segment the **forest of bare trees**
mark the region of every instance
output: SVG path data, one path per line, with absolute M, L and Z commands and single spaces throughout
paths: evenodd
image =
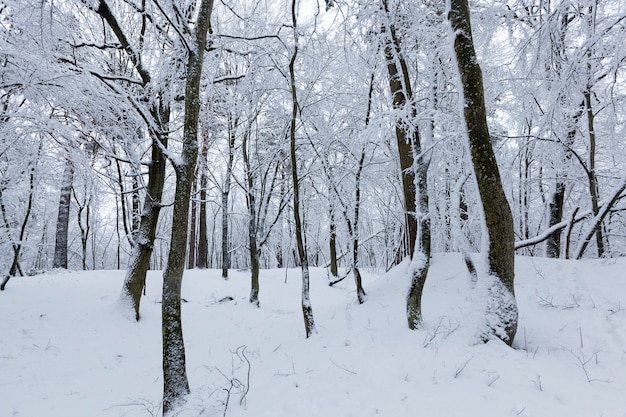
M 309 293 L 308 267 L 326 267 L 331 285 L 347 277 L 354 279 L 358 303 L 367 302 L 359 270 L 385 272 L 408 258 L 407 320 L 410 328 L 420 327 L 422 293 L 432 252 L 463 252 L 470 261 L 484 260 L 499 322 L 491 331 L 510 345 L 517 325 L 513 275 L 514 255 L 575 259 L 626 256 L 626 146 L 626 51 L 626 12 L 620 0 L 539 1 L 531 0 L 466 1 L 344 0 L 325 1 L 205 0 L 195 2 L 163 0 L 70 0 L 61 2 L 12 0 L 0 4 L 0 224 L 2 290 L 10 289 L 10 279 L 55 269 L 126 269 L 121 296 L 131 317 L 140 320 L 140 303 L 148 269 L 164 270 L 163 316 L 171 333 L 164 331 L 165 365 L 177 377 L 166 380 L 165 412 L 187 391 L 180 314 L 180 285 L 185 268 L 217 268 L 227 280 L 229 269 L 250 269 L 250 304 L 263 305 L 258 270 L 269 268 L 302 268 L 302 307 L 307 337 L 316 332 Z

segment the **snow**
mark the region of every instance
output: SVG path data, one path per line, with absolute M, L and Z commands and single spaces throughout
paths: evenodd
M 460 254 L 435 255 L 423 295 L 424 330 L 407 330 L 405 298 L 408 276 L 406 263 L 382 276 L 362 273 L 369 300 L 359 306 L 353 284 L 348 280 L 329 288 L 325 270 L 311 267 L 311 300 L 318 333 L 305 339 L 300 300 L 301 270 L 290 269 L 285 284 L 285 270 L 265 270 L 260 273 L 260 309 L 248 304 L 249 272 L 230 270 L 230 280 L 222 280 L 219 270 L 186 271 L 183 286 L 183 321 L 188 374 L 192 391 L 179 416 L 281 417 L 414 416 L 548 416 L 555 417 L 626 416 L 626 276 L 626 259 L 576 261 L 516 258 L 516 292 L 519 310 L 519 328 L 512 349 L 501 342 L 475 343 L 474 319 L 476 297 Z M 0 330 L 0 416 L 159 416 L 162 391 L 160 303 L 161 274 L 155 271 L 148 274 L 147 295 L 142 302 L 142 319 L 138 324 L 123 317 L 117 303 L 125 271 L 97 271 L 48 274 L 11 280 L 0 300 L 3 318 Z

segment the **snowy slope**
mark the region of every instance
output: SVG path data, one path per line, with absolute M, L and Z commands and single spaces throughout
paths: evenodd
M 498 342 L 474 344 L 476 301 L 460 255 L 436 255 L 424 293 L 425 330 L 410 332 L 405 325 L 404 296 L 408 284 L 404 264 L 383 276 L 364 275 L 368 301 L 359 306 L 350 280 L 328 288 L 325 269 L 313 269 L 311 295 L 318 333 L 306 341 L 300 309 L 300 270 L 261 271 L 261 309 L 248 305 L 249 275 L 244 271 L 231 271 L 231 279 L 225 282 L 218 271 L 186 271 L 183 287 L 183 309 L 188 371 L 192 393 L 180 416 L 280 417 L 415 416 L 470 417 L 509 416 L 626 417 L 626 272 L 626 259 L 606 261 L 569 261 L 517 258 L 516 289 L 521 319 L 513 350 Z M 150 272 L 139 324 L 124 319 L 116 307 L 124 271 L 100 271 L 51 274 L 12 280 L 0 297 L 0 416 L 41 417 L 158 416 L 161 392 L 160 273 Z

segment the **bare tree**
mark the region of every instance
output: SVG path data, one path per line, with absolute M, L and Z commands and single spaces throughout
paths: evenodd
M 163 403 L 163 416 L 171 416 L 190 391 L 185 366 L 185 349 L 182 330 L 181 309 L 181 288 L 186 256 L 188 233 L 188 220 L 191 191 L 198 153 L 198 123 L 200 107 L 200 85 L 205 51 L 213 6 L 213 0 L 201 0 L 197 7 L 191 38 L 180 38 L 186 46 L 187 60 L 186 71 L 182 150 L 179 157 L 171 159 L 176 175 L 176 187 L 174 201 L 170 248 L 167 265 L 163 278 L 162 316 L 163 342 L 163 378 L 164 382 Z M 186 30 L 191 30 L 188 26 Z
M 453 30 L 454 48 L 463 91 L 463 110 L 469 141 L 472 162 L 484 213 L 486 238 L 488 243 L 487 258 L 487 269 L 493 281 L 487 282 L 491 299 L 487 314 L 492 315 L 495 320 L 487 320 L 488 331 L 511 346 L 516 333 L 518 314 L 514 292 L 514 226 L 510 207 L 505 195 L 491 141 L 486 115 L 482 73 L 475 53 L 472 36 L 469 5 L 467 0 L 451 0 L 449 19 Z M 485 334 L 486 339 L 492 335 Z
M 386 35 L 384 52 L 386 60 L 389 83 L 394 109 L 404 110 L 406 116 L 397 118 L 395 130 L 401 173 L 402 191 L 405 213 L 405 236 L 408 247 L 408 254 L 411 260 L 410 272 L 410 285 L 407 297 L 407 319 L 409 328 L 414 329 L 420 326 L 422 321 L 421 298 L 429 268 L 431 253 L 431 240 L 427 177 L 429 161 L 426 153 L 422 153 L 421 140 L 417 123 L 417 112 L 408 67 L 400 47 L 401 43 L 394 24 L 389 22 L 383 25 L 383 34 Z M 386 18 L 390 18 L 388 0 L 382 0 Z
M 291 171 L 293 184 L 293 210 L 297 249 L 302 273 L 302 284 L 301 301 L 306 337 L 310 337 L 316 331 L 312 307 L 310 299 L 310 276 L 308 258 L 305 236 L 305 231 L 303 227 L 301 218 L 300 187 L 300 182 L 298 174 L 298 162 L 296 150 L 296 135 L 297 123 L 299 111 L 297 89 L 295 75 L 295 65 L 298 54 L 299 40 L 297 21 L 297 0 L 292 0 L 291 5 L 291 12 L 293 36 L 294 43 L 289 63 L 289 82 L 291 97 L 291 105 L 292 109 L 289 132 L 290 146 Z

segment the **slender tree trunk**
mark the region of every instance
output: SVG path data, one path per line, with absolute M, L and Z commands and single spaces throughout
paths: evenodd
M 119 230 L 119 218 L 121 218 L 125 234 L 132 249 L 135 243 L 133 234 L 136 229 L 129 227 L 127 218 L 128 214 L 126 199 L 126 189 L 124 183 L 124 179 L 121 166 L 119 159 L 114 159 L 116 165 L 117 181 L 119 189 L 119 201 L 122 215 L 120 217 L 118 209 L 117 222 L 118 236 L 120 235 Z M 135 178 L 133 178 L 133 196 L 135 191 Z M 118 239 L 118 253 L 119 251 L 119 247 L 121 243 L 121 239 Z M 132 209 L 134 213 L 134 205 L 135 201 L 133 197 L 133 207 Z M 118 269 L 119 267 L 119 254 L 118 256 Z
M 197 203 L 194 199 L 197 192 L 197 176 L 195 176 L 193 180 L 191 198 L 191 211 L 189 225 L 190 235 L 188 241 L 188 260 L 187 269 L 193 269 L 195 265 L 196 261 L 196 236 L 197 214 Z
M 208 135 L 205 134 L 203 138 L 201 157 L 201 163 L 199 173 L 200 178 L 199 211 L 198 245 L 198 252 L 196 262 L 196 267 L 200 269 L 207 269 L 208 249 L 207 226 L 207 191 L 207 178 L 205 172 L 207 160 L 208 146 Z
M 67 269 L 68 265 L 68 258 L 67 254 L 68 246 L 68 238 L 69 218 L 74 169 L 72 161 L 68 158 L 64 169 L 60 195 L 59 206 L 56 230 L 55 247 L 53 262 L 53 268 L 60 268 Z
M 243 137 L 242 148 L 242 153 L 244 165 L 244 173 L 246 180 L 246 203 L 248 211 L 248 238 L 251 273 L 251 288 L 249 302 L 259 308 L 259 274 L 260 270 L 259 259 L 259 253 L 257 239 L 257 225 L 256 221 L 257 215 L 257 211 L 254 184 L 254 177 L 252 172 L 248 150 L 248 146 L 249 132 L 246 132 Z
M 237 120 L 233 121 L 231 116 L 229 116 L 228 125 L 228 134 L 229 138 L 227 163 L 223 189 L 222 194 L 222 277 L 228 280 L 228 270 L 230 267 L 231 260 L 229 248 L 229 221 L 228 204 L 230 191 L 232 170 L 234 156 L 235 132 L 236 134 Z
M 140 170 L 138 167 L 133 174 L 132 181 L 132 212 L 131 214 L 132 218 L 132 233 L 133 245 L 134 243 L 134 235 L 139 228 L 141 220 L 141 215 L 140 208 L 141 204 L 139 190 L 140 189 L 139 184 L 138 176 L 140 175 Z
M 173 164 L 176 174 L 176 188 L 174 201 L 170 248 L 167 266 L 163 277 L 162 320 L 163 352 L 163 379 L 164 383 L 163 402 L 163 416 L 169 416 L 173 414 L 189 392 L 189 386 L 186 371 L 185 348 L 182 330 L 181 309 L 181 288 L 185 262 L 185 252 L 188 235 L 188 219 L 191 190 L 198 153 L 198 129 L 200 85 L 205 47 L 210 24 L 213 0 L 201 0 L 193 40 L 188 51 L 185 92 L 182 153 L 178 162 Z
M 329 238 L 329 245 L 330 267 L 330 272 L 333 277 L 338 277 L 338 269 L 336 241 L 336 229 L 334 209 L 334 205 L 331 203 L 329 214 L 330 219 L 329 230 L 330 235 Z
M 510 208 L 502 184 L 487 125 L 482 74 L 475 52 L 472 37 L 468 0 L 452 0 L 449 17 L 454 35 L 454 48 L 463 90 L 464 116 L 468 133 L 471 157 L 479 192 L 483 207 L 488 244 L 487 262 L 488 272 L 493 278 L 489 289 L 490 299 L 487 314 L 492 315 L 486 324 L 491 333 L 511 346 L 516 333 L 518 314 L 514 292 L 514 225 Z M 492 336 L 484 334 L 485 339 Z
M 405 234 L 404 239 L 407 249 L 407 255 L 412 258 L 417 240 L 418 223 L 415 215 L 416 211 L 416 197 L 413 142 L 413 135 L 418 135 L 417 126 L 413 126 L 415 119 L 415 109 L 412 100 L 412 91 L 407 66 L 400 49 L 400 42 L 396 35 L 393 25 L 383 28 L 383 32 L 388 32 L 384 48 L 390 89 L 392 96 L 392 102 L 394 109 L 405 109 L 409 106 L 411 116 L 409 121 L 402 117 L 397 117 L 395 129 L 400 167 L 403 200 L 405 215 Z M 389 14 L 387 0 L 383 0 L 383 4 L 388 16 Z
M 310 337 L 316 331 L 309 290 L 310 284 L 310 277 L 306 244 L 305 233 L 301 220 L 300 209 L 300 185 L 297 166 L 296 141 L 296 126 L 298 114 L 298 102 L 295 78 L 295 64 L 298 52 L 299 45 L 298 41 L 296 5 L 297 0 L 292 0 L 291 5 L 292 26 L 294 39 L 293 50 L 289 64 L 290 87 L 292 103 L 292 110 L 290 126 L 290 153 L 293 188 L 293 200 L 294 222 L 297 248 L 302 274 L 302 282 L 301 303 L 305 328 L 306 338 Z
M 414 329 L 420 326 L 422 321 L 421 306 L 421 298 L 430 262 L 430 219 L 429 215 L 427 181 L 428 162 L 425 156 L 421 154 L 421 141 L 418 128 L 416 124 L 417 110 L 415 106 L 408 68 L 400 47 L 400 40 L 397 36 L 394 26 L 390 24 L 383 29 L 388 32 L 388 39 L 385 45 L 385 54 L 394 109 L 408 109 L 409 117 L 398 117 L 396 124 L 396 134 L 400 163 L 406 219 L 406 242 L 409 249 L 408 254 L 411 259 L 410 276 L 410 285 L 407 297 L 407 318 L 409 328 Z M 388 16 L 390 15 L 387 0 L 383 0 L 383 5 Z
M 362 278 L 360 273 L 359 264 L 359 221 L 361 198 L 361 177 L 365 162 L 366 150 L 365 146 L 363 146 L 355 179 L 355 196 L 354 219 L 354 223 L 352 229 L 352 240 L 353 248 L 352 252 L 353 262 L 353 272 L 357 294 L 357 299 L 360 305 L 365 302 L 366 294 L 362 284 Z M 366 126 L 369 119 L 369 108 L 366 120 Z
M 26 235 L 26 228 L 31 214 L 35 191 L 35 164 L 31 168 L 29 178 L 29 190 L 28 201 L 22 224 L 21 224 L 17 242 L 12 242 L 13 252 L 13 260 L 9 272 L 0 284 L 0 291 L 4 291 L 9 280 L 18 273 L 23 276 L 19 262 L 21 249 Z M 5 205 L 3 199 L 3 186 L 0 190 L 0 208 L 5 225 L 8 229 L 8 223 Z M 41 152 L 41 144 L 39 150 Z
M 148 183 L 139 225 L 135 232 L 135 243 L 120 297 L 122 305 L 130 310 L 131 306 L 134 310 L 136 319 L 139 320 L 139 308 L 142 290 L 145 286 L 145 278 L 150 265 L 150 260 L 153 250 L 157 224 L 161 206 L 161 201 L 165 176 L 165 159 L 161 147 L 167 148 L 170 112 L 169 104 L 156 89 L 156 102 L 150 109 L 149 113 L 155 129 L 148 125 L 152 142 L 151 151 L 151 163 L 148 169 Z M 142 62 L 140 53 L 134 49 L 110 8 L 105 0 L 99 0 L 98 7 L 92 9 L 105 20 L 129 58 L 142 81 L 142 86 L 146 91 L 151 85 L 151 76 Z
M 595 216 L 597 216 L 599 212 L 599 191 L 595 167 L 596 141 L 595 128 L 594 123 L 595 117 L 593 110 L 591 99 L 591 87 L 589 84 L 584 92 L 585 110 L 587 115 L 589 143 L 589 159 L 588 180 L 592 209 Z M 600 222 L 596 225 L 595 232 L 597 251 L 597 256 L 600 258 L 604 256 L 605 250 L 602 226 L 602 222 Z
M 87 270 L 87 245 L 89 237 L 90 229 L 89 216 L 90 218 L 90 204 L 91 196 L 85 195 L 84 200 L 81 202 L 76 194 L 74 189 L 73 193 L 77 208 L 77 223 L 80 231 L 81 247 L 81 253 L 82 269 L 83 271 Z M 90 191 L 85 186 L 85 192 L 86 194 Z M 83 218 L 85 219 L 83 223 Z

